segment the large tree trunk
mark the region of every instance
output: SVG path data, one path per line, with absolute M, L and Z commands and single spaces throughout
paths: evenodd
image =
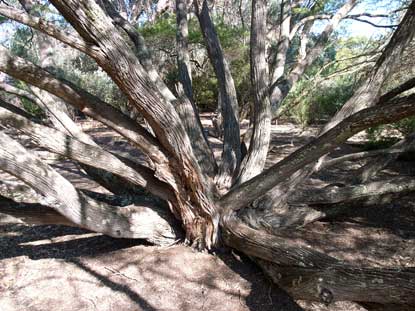
M 108 125 L 137 146 L 155 165 L 147 168 L 139 166 L 82 140 L 28 121 L 10 112 L 2 110 L 2 124 L 12 125 L 31 137 L 39 145 L 80 162 L 100 168 L 122 177 L 135 185 L 144 186 L 173 205 L 173 210 L 183 223 L 187 240 L 202 249 L 214 247 L 218 244 L 220 231 L 225 244 L 253 257 L 278 284 L 296 297 L 329 303 L 338 300 L 368 301 L 378 303 L 414 304 L 413 292 L 415 276 L 413 271 L 374 269 L 352 266 L 320 252 L 271 226 L 265 221 L 255 229 L 245 224 L 238 217 L 256 200 L 275 187 L 281 196 L 289 195 L 322 162 L 322 158 L 353 135 L 369 127 L 398 120 L 415 114 L 415 95 L 379 99 L 379 90 L 390 71 L 395 65 L 396 49 L 401 50 L 413 36 L 415 2 L 411 4 L 407 14 L 363 88 L 372 87 L 370 96 L 353 98 L 319 137 L 261 173 L 265 160 L 269 138 L 269 104 L 267 92 L 268 74 L 265 59 L 266 3 L 262 0 L 253 0 L 251 66 L 256 108 L 254 131 L 240 183 L 221 198 L 192 140 L 192 129 L 188 121 L 193 118 L 190 101 L 178 107 L 156 76 L 151 74 L 151 58 L 143 52 L 145 48 L 129 26 L 109 9 L 91 0 L 51 0 L 54 5 L 79 33 L 79 38 L 58 31 L 56 37 L 87 53 L 104 69 L 149 124 L 154 135 L 106 103 L 68 82 L 57 78 L 49 72 L 9 53 L 0 46 L 0 70 L 49 92 Z M 0 132 L 0 169 L 12 174 L 44 196 L 46 204 L 76 225 L 117 237 L 144 238 L 155 243 L 166 244 L 178 238 L 166 207 L 160 214 L 147 201 L 123 207 L 100 202 L 80 191 L 59 174 L 4 133 Z M 228 187 L 239 167 L 241 158 L 236 96 L 232 79 L 210 16 L 206 0 L 201 10 L 196 9 L 211 60 L 220 84 L 220 92 L 224 110 L 225 134 L 223 162 L 219 177 L 225 172 Z M 317 57 L 334 27 L 354 5 L 355 0 L 348 0 L 331 20 L 313 50 L 295 66 L 282 86 L 291 88 L 304 71 Z M 351 195 L 358 199 L 372 193 L 373 186 L 339 190 L 336 194 L 318 194 L 326 200 L 338 202 Z M 402 180 L 394 180 L 396 188 L 384 185 L 375 195 L 399 191 Z M 25 18 L 21 18 L 41 31 L 48 32 L 39 20 Z M 18 215 L 9 201 L 8 213 Z M 100 160 L 97 165 L 91 158 Z M 181 120 L 189 113 L 189 119 Z M 380 78 L 375 82 L 369 80 Z
M 95 42 L 99 48 L 99 52 L 94 54 L 94 58 L 120 88 L 130 101 L 132 105 L 136 107 L 148 122 L 160 142 L 171 157 L 168 164 L 178 188 L 177 195 L 181 205 L 176 207 L 176 211 L 183 221 L 189 240 L 203 247 L 209 248 L 217 242 L 219 217 L 217 209 L 213 203 L 214 187 L 201 171 L 194 154 L 189 138 L 179 117 L 173 106 L 165 100 L 151 80 L 123 37 L 113 25 L 110 19 L 95 2 L 89 0 L 81 2 L 73 0 L 52 2 L 85 40 Z

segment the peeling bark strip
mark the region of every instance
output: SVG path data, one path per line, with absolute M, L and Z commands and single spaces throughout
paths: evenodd
M 88 0 L 84 1 L 70 0 L 63 1 L 59 0 L 51 1 L 60 12 L 72 25 L 84 39 L 95 43 L 99 48 L 99 52 L 93 57 L 97 62 L 109 75 L 125 94 L 133 105 L 140 111 L 152 128 L 161 144 L 169 154 L 169 164 L 175 181 L 180 188 L 177 193 L 182 203 L 177 209 L 184 223 L 189 240 L 199 244 L 202 248 L 206 246 L 209 248 L 216 243 L 219 217 L 217 209 L 212 201 L 211 187 L 208 180 L 202 174 L 193 152 L 189 138 L 177 113 L 172 105 L 164 99 L 141 65 L 126 41 L 113 24 L 111 20 L 94 1 Z
M 374 107 L 369 108 L 362 110 L 339 123 L 334 127 L 317 138 L 288 156 L 267 170 L 241 185 L 233 189 L 221 198 L 220 204 L 224 208 L 231 210 L 237 210 L 249 204 L 257 198 L 288 178 L 298 170 L 318 159 L 329 152 L 355 134 L 367 128 L 380 124 L 390 123 L 415 114 L 415 95 L 400 98 L 384 103 L 380 103 Z
M 217 168 L 216 162 L 214 156 L 204 132 L 196 107 L 191 96 L 187 95 L 190 101 L 182 97 L 177 99 L 161 78 L 153 65 L 150 51 L 146 45 L 142 36 L 129 22 L 120 15 L 108 0 L 104 0 L 104 8 L 115 24 L 125 31 L 135 47 L 135 53 L 141 64 L 147 72 L 150 79 L 157 87 L 159 91 L 163 96 L 166 101 L 174 105 L 183 123 L 188 134 L 199 165 L 205 175 L 212 177 L 216 174 Z M 179 58 L 184 47 L 188 45 L 183 43 L 183 48 L 178 45 L 178 56 Z M 191 73 L 189 60 L 188 65 L 188 73 Z M 187 32 L 183 31 L 183 36 L 180 37 L 186 36 L 187 41 Z M 189 74 L 190 88 L 191 92 L 191 77 Z M 179 74 L 182 67 L 179 62 Z M 183 15 L 186 19 L 187 26 L 187 16 Z M 180 21 L 183 21 L 183 17 L 181 17 Z M 189 91 L 189 86 L 185 88 Z M 182 81 L 183 85 L 187 84 Z
M 265 165 L 270 140 L 271 130 L 271 113 L 270 102 L 268 94 L 268 85 L 269 81 L 268 74 L 268 66 L 266 58 L 266 35 L 267 29 L 266 25 L 267 17 L 267 9 L 266 0 L 252 0 L 251 38 L 250 50 L 251 60 L 251 80 L 254 91 L 254 122 L 253 133 L 250 144 L 248 153 L 242 164 L 241 171 L 239 176 L 238 183 L 242 183 L 261 173 Z
M 220 100 L 224 127 L 224 141 L 222 157 L 222 162 L 220 165 L 217 180 L 219 187 L 227 188 L 231 186 L 235 174 L 238 171 L 241 159 L 239 118 L 239 111 L 235 87 L 228 63 L 224 57 L 222 48 L 213 23 L 210 16 L 207 1 L 203 0 L 202 9 L 200 10 L 197 0 L 194 0 L 194 4 L 201 29 L 203 34 L 210 61 L 213 67 L 218 80 Z
M 0 169 L 5 171 L 21 180 L 46 197 L 46 202 L 69 220 L 79 226 L 115 237 L 136 238 L 162 240 L 168 239 L 172 243 L 176 239 L 176 235 L 167 221 L 160 223 L 160 216 L 154 211 L 147 207 L 129 206 L 118 208 L 93 200 L 75 189 L 71 183 L 33 154 L 28 152 L 18 143 L 0 131 Z

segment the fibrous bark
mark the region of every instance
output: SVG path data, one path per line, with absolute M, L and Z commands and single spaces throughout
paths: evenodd
M 188 240 L 198 243 L 203 247 L 210 247 L 216 243 L 219 218 L 213 200 L 212 188 L 209 184 L 209 180 L 202 174 L 191 146 L 189 138 L 179 117 L 172 104 L 165 100 L 144 69 L 123 37 L 112 23 L 110 19 L 95 2 L 89 0 L 81 2 L 74 0 L 66 1 L 51 1 L 54 5 L 85 40 L 90 40 L 100 47 L 94 58 L 97 62 L 109 75 L 127 97 L 132 105 L 140 112 L 149 124 L 163 147 L 170 154 L 169 163 L 174 180 L 179 188 L 177 195 L 181 206 L 176 206 L 176 212 L 181 216 L 188 235 Z
M 243 183 L 261 172 L 264 168 L 271 135 L 271 113 L 270 100 L 268 94 L 268 85 L 269 81 L 268 74 L 268 66 L 266 58 L 266 46 L 265 42 L 266 34 L 267 6 L 265 0 L 252 0 L 251 36 L 250 52 L 251 58 L 251 79 L 254 92 L 254 117 L 253 132 L 249 146 L 249 150 L 242 163 L 238 183 Z
M 168 184 L 162 182 L 153 176 L 155 172 L 147 167 L 110 153 L 95 145 L 88 144 L 66 134 L 52 128 L 35 123 L 11 111 L 7 110 L 8 105 L 0 100 L 0 126 L 5 127 L 10 127 L 19 132 L 27 135 L 31 138 L 31 142 L 50 151 L 76 161 L 83 164 L 112 173 L 129 182 L 138 186 L 145 188 L 150 192 L 163 199 L 169 201 L 174 201 L 174 196 L 173 191 Z
M 19 144 L 4 133 L 0 131 L 0 169 L 20 179 L 45 197 L 48 204 L 72 222 L 79 226 L 115 237 L 140 238 L 151 238 L 162 240 L 168 239 L 170 243 L 174 242 L 177 236 L 168 222 L 161 226 L 156 212 L 147 207 L 129 206 L 118 208 L 94 200 L 74 188 L 72 184 L 33 154 L 29 153 Z
M 241 159 L 239 120 L 239 111 L 235 87 L 228 63 L 224 56 L 222 48 L 209 13 L 208 5 L 206 0 L 203 1 L 201 10 L 196 0 L 194 4 L 196 8 L 196 12 L 203 35 L 210 60 L 214 69 L 218 82 L 224 130 L 224 140 L 222 158 L 222 162 L 219 167 L 219 174 L 217 180 L 217 184 L 222 188 L 229 188 L 233 182 L 234 174 L 238 171 Z

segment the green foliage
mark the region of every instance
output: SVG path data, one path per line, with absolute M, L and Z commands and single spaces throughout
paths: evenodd
M 407 136 L 415 132 L 415 117 L 410 117 L 401 120 L 393 124 L 392 125 L 393 128 L 400 132 L 403 136 Z
M 43 110 L 38 106 L 31 101 L 23 97 L 20 97 L 21 103 L 25 111 L 32 115 L 37 119 L 41 119 L 45 118 L 45 114 Z M 30 92 L 30 91 L 26 83 L 21 81 L 16 81 L 15 85 L 19 88 Z
M 346 39 L 338 39 L 329 44 L 325 50 L 307 71 L 305 76 L 291 92 L 284 102 L 286 109 L 286 113 L 296 121 L 304 126 L 317 122 L 326 121 L 336 113 L 348 99 L 352 96 L 365 72 L 363 67 L 357 67 L 360 65 L 364 66 L 365 57 L 358 56 L 372 50 L 376 43 L 364 37 L 351 37 Z M 295 44 L 294 44 L 288 55 L 292 60 L 297 54 Z
M 194 98 L 201 111 L 211 111 L 217 108 L 218 90 L 218 83 L 211 65 L 207 57 L 203 36 L 197 18 L 191 18 L 188 23 L 188 30 L 189 48 L 194 65 L 192 74 Z M 249 59 L 249 50 L 247 44 L 249 36 L 249 31 L 241 27 L 230 26 L 220 19 L 216 18 L 214 21 L 216 30 L 226 57 L 230 65 L 238 95 L 238 99 L 241 104 L 250 100 Z M 176 41 L 176 21 L 174 16 L 166 15 L 161 18 L 159 18 L 153 23 L 148 23 L 138 29 L 153 52 L 154 59 L 163 58 L 163 68 L 159 68 L 159 72 L 170 89 L 174 90 L 178 79 L 175 55 L 174 44 L 171 43 Z
M 305 126 L 314 123 L 318 123 L 322 121 L 326 121 L 335 114 L 352 95 L 355 90 L 355 82 L 349 77 L 339 77 L 317 85 L 311 80 L 303 80 L 299 82 L 297 86 L 290 94 L 285 101 L 285 105 L 292 106 L 294 107 L 287 112 L 297 122 Z
M 10 45 L 10 49 L 12 53 L 16 55 L 29 60 L 33 62 L 38 62 L 38 57 L 33 51 L 33 31 L 29 27 L 21 26 L 16 31 Z
M 379 126 L 367 129 L 366 132 L 368 141 L 364 144 L 364 150 L 372 150 L 385 149 L 390 147 L 400 139 L 396 136 L 390 134 L 391 127 L 386 125 L 381 125 Z
M 24 98 L 21 98 L 21 100 L 24 110 L 28 112 L 30 114 L 39 119 L 43 119 L 45 116 L 44 112 L 43 111 L 40 107 L 28 100 Z
M 194 76 L 193 81 L 194 98 L 198 106 L 201 111 L 212 111 L 217 108 L 218 90 L 218 83 L 216 78 L 213 74 L 213 70 L 209 72 L 204 74 Z

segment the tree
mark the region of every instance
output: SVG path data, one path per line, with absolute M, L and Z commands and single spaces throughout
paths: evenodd
M 52 4 L 76 32 L 58 27 L 34 10 L 33 2 L 20 0 L 23 10 L 4 4 L 0 4 L 0 14 L 35 29 L 39 41 L 51 37 L 89 56 L 103 69 L 149 125 L 148 129 L 103 100 L 56 74 L 50 64 L 37 65 L 0 47 L 0 71 L 31 86 L 29 92 L 5 83 L 0 85 L 2 90 L 38 104 L 51 114 L 52 126 L 34 118 L 19 108 L 1 100 L 0 105 L 0 124 L 3 129 L 9 128 L 29 136 L 36 145 L 81 163 L 90 176 L 113 193 L 122 196 L 133 195 L 134 199 L 126 206 L 116 206 L 101 202 L 76 188 L 55 170 L 24 147 L 4 130 L 0 132 L 0 169 L 14 176 L 43 196 L 42 205 L 17 207 L 14 201 L 5 199 L 1 211 L 31 221 L 53 223 L 68 223 L 116 237 L 141 238 L 160 245 L 172 244 L 184 234 L 186 243 L 200 250 L 213 250 L 222 244 L 239 250 L 252 257 L 276 283 L 297 298 L 323 301 L 348 300 L 386 304 L 414 304 L 415 274 L 410 271 L 352 266 L 312 249 L 298 244 L 286 234 L 295 227 L 322 217 L 308 205 L 299 211 L 287 207 L 299 186 L 310 174 L 329 165 L 325 156 L 356 133 L 376 125 L 394 122 L 415 114 L 415 94 L 401 95 L 415 86 L 413 78 L 386 93 L 381 90 L 384 82 L 397 67 L 401 53 L 410 44 L 415 32 L 415 2 L 410 3 L 402 19 L 364 82 L 315 139 L 268 169 L 264 168 L 270 140 L 271 105 L 278 106 L 295 84 L 323 50 L 333 30 L 343 18 L 358 18 L 348 14 L 357 2 L 350 0 L 336 6 L 331 14 L 321 15 L 321 2 L 283 1 L 280 5 L 278 47 L 268 64 L 267 37 L 269 14 L 266 0 L 253 0 L 251 8 L 250 65 L 254 105 L 252 132 L 248 150 L 243 158 L 239 129 L 238 104 L 234 82 L 212 19 L 208 2 L 192 2 L 218 82 L 224 125 L 223 159 L 217 164 L 202 127 L 192 93 L 191 72 L 187 43 L 187 2 L 178 0 L 176 4 L 177 24 L 177 58 L 180 77 L 176 94 L 168 88 L 152 64 L 152 57 L 142 37 L 135 27 L 138 15 L 129 14 L 126 6 L 117 9 L 110 0 L 51 0 Z M 145 164 L 105 150 L 79 129 L 60 108 L 65 104 L 70 105 L 114 130 L 146 156 Z M 376 196 L 371 187 L 357 185 L 351 190 L 347 188 L 334 195 L 321 193 L 310 199 L 334 204 L 358 188 L 361 196 Z M 293 37 L 300 31 L 302 39 L 296 64 L 286 71 L 287 52 Z M 311 48 L 306 48 L 312 24 L 316 19 L 330 20 Z M 404 180 L 393 180 L 390 187 L 383 187 L 383 193 L 406 191 L 414 186 Z M 1 194 L 11 197 L 14 191 L 9 189 Z M 384 153 L 396 152 L 399 146 Z

